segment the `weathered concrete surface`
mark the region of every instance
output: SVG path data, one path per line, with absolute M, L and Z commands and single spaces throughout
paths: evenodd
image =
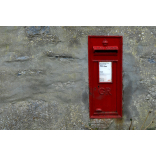
M 0 112 L 0 129 L 129 129 L 130 121 L 132 117 L 132 128 L 136 129 L 140 129 L 147 115 L 149 110 L 152 110 L 148 117 L 144 127 L 148 126 L 155 116 L 156 106 L 156 27 L 0 27 Z M 88 35 L 119 35 L 123 36 L 123 119 L 89 119 L 88 87 Z M 156 124 L 154 122 L 147 128 L 152 129 L 156 129 Z

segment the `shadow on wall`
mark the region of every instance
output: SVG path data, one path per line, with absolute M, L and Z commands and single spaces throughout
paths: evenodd
M 133 103 L 132 98 L 132 97 L 134 98 L 133 100 L 137 99 L 138 95 L 145 93 L 146 91 L 145 87 L 141 84 L 139 82 L 141 78 L 140 74 L 139 73 L 139 68 L 137 66 L 138 62 L 137 62 L 132 54 L 128 53 L 127 54 L 123 54 L 123 70 L 124 74 L 123 79 L 123 115 L 126 116 L 126 120 L 129 121 L 132 117 L 140 115 L 139 114 L 137 108 Z

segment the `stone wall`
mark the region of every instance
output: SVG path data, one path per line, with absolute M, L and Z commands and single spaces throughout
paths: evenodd
M 156 124 L 154 123 L 150 124 L 156 113 L 156 31 L 156 27 L 61 27 L 50 27 L 46 26 L 30 27 L 0 27 L 0 129 L 72 129 L 129 129 L 132 118 L 132 124 L 131 129 L 140 129 L 147 116 L 149 111 L 151 111 L 145 124 L 144 128 L 149 125 L 148 129 L 156 129 Z M 89 119 L 88 82 L 88 35 L 118 35 L 123 36 L 123 119 Z

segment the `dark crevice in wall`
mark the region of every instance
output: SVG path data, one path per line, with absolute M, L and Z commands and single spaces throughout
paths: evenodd
M 70 59 L 75 59 L 73 57 L 65 55 L 56 55 L 53 57 L 57 58 L 61 58 Z
M 55 54 L 51 52 L 45 52 L 45 55 L 50 58 L 54 58 L 58 59 L 59 58 L 70 59 L 74 59 L 72 56 L 68 55 L 61 55 Z

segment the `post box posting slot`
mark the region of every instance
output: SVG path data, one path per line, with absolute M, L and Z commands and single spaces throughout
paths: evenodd
M 89 82 L 89 98 L 90 114 L 90 118 L 121 118 L 122 116 L 122 36 L 88 36 L 88 50 Z
M 93 46 L 94 55 L 117 55 L 118 51 L 118 47 L 116 46 Z

